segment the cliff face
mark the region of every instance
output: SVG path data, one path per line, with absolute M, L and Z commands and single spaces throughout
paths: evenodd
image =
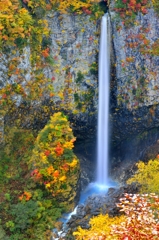
M 118 105 L 122 105 L 129 109 L 133 109 L 144 106 L 148 106 L 159 103 L 159 53 L 155 51 L 158 46 L 157 41 L 159 37 L 159 19 L 153 9 L 149 9 L 147 14 L 138 13 L 138 14 L 132 25 L 126 27 L 125 24 L 126 21 L 117 19 L 117 17 L 111 9 L 110 11 L 112 23 L 113 37 L 114 47 L 116 59 L 116 71 L 117 91 L 117 95 Z
M 55 62 L 54 67 L 45 69 L 45 73 L 48 78 L 53 79 L 53 85 L 56 92 L 56 96 L 54 100 L 59 103 L 61 107 L 65 107 L 75 114 L 82 113 L 83 116 L 87 115 L 91 112 L 90 105 L 97 107 L 97 62 L 98 50 L 99 34 L 100 26 L 99 21 L 91 22 L 89 15 L 61 15 L 56 12 L 54 13 L 50 13 L 47 17 L 51 31 L 51 46 L 50 48 Z M 58 94 L 58 93 L 62 92 L 62 94 Z
M 113 9 L 115 4 L 112 2 L 110 9 L 110 13 L 112 25 L 112 30 L 115 59 L 115 93 L 116 105 L 111 104 L 113 108 L 110 106 L 111 110 L 111 114 L 110 118 L 111 122 L 112 136 L 111 140 L 112 146 L 111 152 L 113 161 L 118 165 L 123 159 L 124 162 L 135 161 L 139 159 L 143 159 L 147 147 L 155 143 L 159 136 L 159 66 L 159 54 L 158 50 L 159 28 L 159 18 L 152 8 L 148 9 L 148 13 L 144 15 L 139 12 L 133 23 L 126 27 L 126 21 L 118 18 Z M 158 153 L 154 151 L 154 156 Z
M 112 157 L 115 162 L 118 157 L 119 161 L 127 159 L 137 159 L 141 157 L 146 147 L 154 142 L 158 138 L 159 116 L 159 53 L 157 49 L 157 41 L 159 37 L 159 24 L 158 17 L 152 7 L 145 16 L 139 12 L 133 24 L 127 27 L 124 21 L 118 18 L 113 9 L 113 0 L 109 10 L 111 18 L 113 51 L 112 49 L 112 69 L 110 114 L 111 132 Z M 50 40 L 50 51 L 55 63 L 52 66 L 44 68 L 45 76 L 50 79 L 56 93 L 52 100 L 57 103 L 58 109 L 67 109 L 70 115 L 72 126 L 79 141 L 77 152 L 83 151 L 83 145 L 86 153 L 91 152 L 95 156 L 94 152 L 96 139 L 97 104 L 98 96 L 98 56 L 100 29 L 100 21 L 92 21 L 89 16 L 85 14 L 79 15 L 61 15 L 56 12 L 50 12 L 47 17 L 51 31 Z M 8 81 L 14 82 L 14 76 L 8 78 L 7 71 L 7 60 L 5 56 L 1 54 L 0 82 L 1 86 Z M 23 69 L 23 76 L 27 81 L 30 77 L 29 47 L 24 50 L 24 55 L 19 67 Z M 43 119 L 42 127 L 45 125 L 49 116 L 44 114 Z M 35 127 L 39 124 L 37 119 L 32 123 Z M 152 141 L 148 142 L 150 132 L 150 140 Z M 20 103 L 20 99 L 16 98 Z
M 17 98 L 17 107 L 19 106 L 18 110 L 23 117 L 23 127 L 41 129 L 46 124 L 50 114 L 61 109 L 69 113 L 73 128 L 77 137 L 83 146 L 83 140 L 89 143 L 88 149 L 92 140 L 95 141 L 96 129 L 97 100 L 98 98 L 98 73 L 98 49 L 100 30 L 100 20 L 96 21 L 90 20 L 90 16 L 86 14 L 79 15 L 71 14 L 60 14 L 57 12 L 50 12 L 47 17 L 51 34 L 49 39 L 50 45 L 50 52 L 54 61 L 53 65 L 49 67 L 47 65 L 44 69 L 45 76 L 49 79 L 55 91 L 55 95 L 50 99 L 57 104 L 56 105 L 53 111 L 42 111 L 38 105 L 40 101 L 35 103 L 32 109 L 28 107 L 25 112 L 21 107 L 21 98 Z M 30 76 L 31 66 L 29 58 L 30 50 L 28 46 L 24 51 L 21 63 L 18 67 L 23 70 L 24 83 L 30 80 Z M 1 54 L 0 81 L 1 86 L 3 86 L 8 82 L 13 84 L 15 75 L 8 77 L 7 73 L 8 71 L 7 57 Z M 9 56 L 10 58 L 18 57 L 20 53 L 16 52 L 15 56 Z M 48 103 L 50 100 L 49 96 L 46 97 Z

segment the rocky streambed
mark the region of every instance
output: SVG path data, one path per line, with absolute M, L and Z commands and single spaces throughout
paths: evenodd
M 120 198 L 123 197 L 124 193 L 137 193 L 139 190 L 139 186 L 135 184 L 130 184 L 132 185 L 125 185 L 118 188 L 109 188 L 106 194 L 94 194 L 88 197 L 86 201 L 84 203 L 77 205 L 76 210 L 76 211 L 64 225 L 60 222 L 57 224 L 59 228 L 58 231 L 53 233 L 53 235 L 52 240 L 62 240 L 66 239 L 71 240 L 75 238 L 72 235 L 73 232 L 76 231 L 77 227 L 80 226 L 85 229 L 87 229 L 90 227 L 89 222 L 90 218 L 94 216 L 96 216 L 100 214 L 108 214 L 113 217 L 121 214 L 119 209 L 116 205 L 116 203 L 118 203 Z

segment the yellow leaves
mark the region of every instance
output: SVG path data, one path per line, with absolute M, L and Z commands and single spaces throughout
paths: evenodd
M 137 172 L 135 174 L 132 178 L 128 179 L 127 183 L 129 184 L 133 182 L 139 182 L 137 183 L 141 184 L 141 193 L 148 192 L 148 193 L 151 192 L 159 193 L 159 179 L 158 175 L 159 169 L 159 160 L 157 159 L 153 160 L 149 160 L 149 161 L 147 164 L 141 161 L 140 162 L 136 164 L 138 168 Z
M 125 220 L 125 216 L 115 217 L 113 218 L 108 216 L 108 214 L 104 215 L 100 214 L 99 216 L 91 218 L 89 224 L 90 222 L 91 227 L 89 230 L 83 229 L 80 226 L 77 231 L 72 234 L 79 240 L 88 240 L 93 239 L 91 240 L 108 239 L 114 240 L 118 239 L 114 236 L 111 237 L 110 234 L 112 225 L 117 224 L 119 224 Z
M 40 161 L 44 164 L 48 163 L 46 155 L 42 152 L 40 154 Z
M 58 95 L 62 100 L 64 98 L 63 93 L 64 92 L 59 92 Z
M 94 40 L 94 42 L 93 40 L 94 44 L 98 45 L 96 44 L 98 44 L 98 40 Z
M 0 8 L 1 12 L 7 11 L 12 5 L 11 1 L 9 0 L 1 0 L 0 3 Z
M 71 142 L 65 142 L 63 146 L 64 148 L 71 149 L 74 147 L 73 142 L 69 141 Z
M 1 23 L 0 26 L 0 31 L 4 29 L 4 27 Z
M 72 162 L 67 164 L 72 168 L 75 168 L 73 167 L 77 166 L 78 162 L 78 160 L 74 158 Z
M 50 188 L 52 186 L 50 185 L 52 184 L 49 183 L 45 184 L 46 189 L 47 188 Z
M 89 8 L 92 4 L 93 1 L 91 0 L 87 0 L 87 2 L 85 2 L 81 0 L 73 0 L 75 1 L 70 0 L 64 1 L 59 1 L 53 0 L 51 1 L 52 5 L 53 5 L 57 6 L 58 4 L 58 9 L 61 13 L 66 14 L 70 11 L 71 8 L 71 11 L 75 11 L 79 14 L 81 14 L 82 13 L 81 8 L 86 7 L 84 8 Z
M 66 176 L 63 176 L 59 178 L 59 181 L 64 182 L 62 181 L 66 181 Z

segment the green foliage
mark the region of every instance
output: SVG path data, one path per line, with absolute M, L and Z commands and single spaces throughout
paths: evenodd
M 157 159 L 153 160 L 149 160 L 148 164 L 140 161 L 140 162 L 136 164 L 138 168 L 138 169 L 135 175 L 126 182 L 129 184 L 130 184 L 133 182 L 139 182 L 137 183 L 141 184 L 141 193 L 149 193 L 153 192 L 159 194 L 159 179 L 158 175 L 159 171 L 159 160 Z
M 75 102 L 78 102 L 79 101 L 79 97 L 78 93 L 74 93 L 74 98 Z
M 30 177 L 29 171 L 27 165 L 31 155 L 34 144 L 34 137 L 30 130 L 17 129 L 16 127 L 10 127 L 5 129 L 5 145 L 0 150 L 1 161 L 0 162 L 0 186 L 2 191 L 0 201 L 0 209 L 2 221 L 0 227 L 0 239 L 6 240 L 39 239 L 45 240 L 49 238 L 51 234 L 51 230 L 55 222 L 61 215 L 65 208 L 64 204 L 60 204 L 56 202 L 54 198 L 50 195 L 46 189 L 35 184 Z M 3 167 L 7 165 L 6 169 Z
M 80 83 L 84 80 L 84 76 L 81 71 L 78 71 L 77 76 L 76 80 L 75 78 L 76 83 Z
M 0 240 L 7 240 L 9 238 L 6 238 L 6 234 L 1 224 L 1 220 L 0 222 Z
M 152 1 L 154 8 L 158 15 L 159 15 L 159 1 L 157 0 L 152 0 Z
M 98 74 L 98 64 L 95 62 L 93 62 L 90 67 L 90 72 L 91 74 L 96 75 Z

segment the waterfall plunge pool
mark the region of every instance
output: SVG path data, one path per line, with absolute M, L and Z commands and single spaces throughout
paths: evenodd
M 84 204 L 86 204 L 85 203 L 89 197 L 98 196 L 102 195 L 100 196 L 106 195 L 106 192 L 107 194 L 109 188 L 118 188 L 118 183 L 113 181 L 110 179 L 108 179 L 107 184 L 108 185 L 102 185 L 96 182 L 92 182 L 81 192 L 80 197 L 78 204 L 72 212 L 70 213 L 63 214 L 59 221 L 63 223 L 62 229 L 59 231 L 56 229 L 53 230 L 57 237 L 52 237 L 52 240 L 66 239 L 65 238 L 65 237 L 67 233 L 67 223 L 71 218 L 74 215 L 76 215 L 77 211 L 79 205 Z

